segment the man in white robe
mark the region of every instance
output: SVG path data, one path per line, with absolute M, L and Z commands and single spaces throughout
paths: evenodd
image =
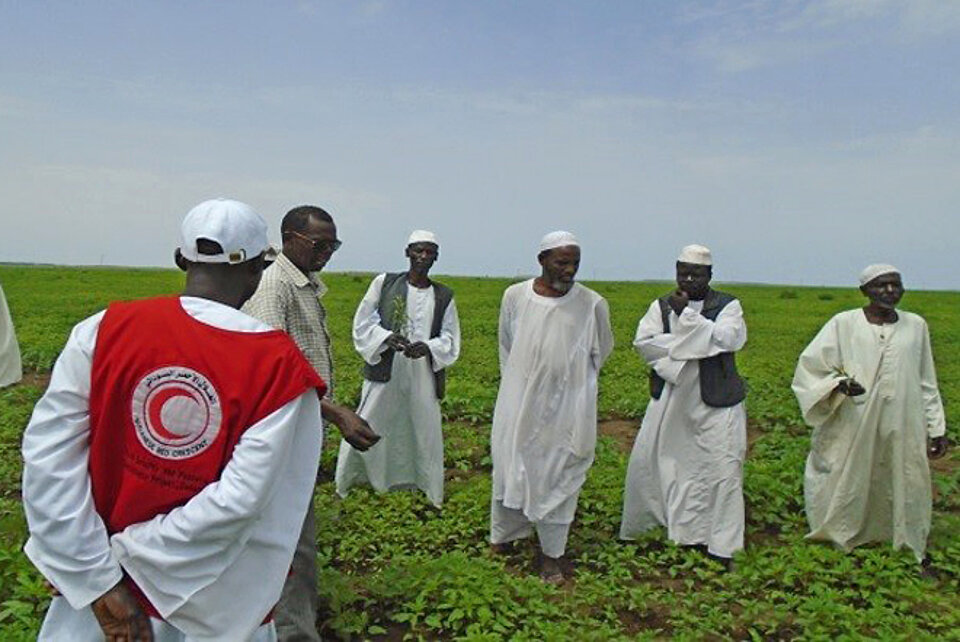
M 21 357 L 13 323 L 3 291 L 0 286 L 0 388 L 20 381 L 22 377 Z
M 106 422 L 138 426 L 138 402 L 150 418 L 115 454 L 96 448 L 92 427 L 106 421 L 91 414 L 95 401 L 120 394 L 97 386 L 105 332 L 122 339 L 126 327 L 135 332 L 138 324 L 108 325 L 114 307 L 80 322 L 73 330 L 53 370 L 49 387 L 37 404 L 23 438 L 23 500 L 30 533 L 24 552 L 57 590 L 40 631 L 39 640 L 84 642 L 119 639 L 160 641 L 276 640 L 273 623 L 263 623 L 280 595 L 315 480 L 321 440 L 318 393 L 311 386 L 250 425 L 236 426 L 225 424 L 239 410 L 223 408 L 214 401 L 225 389 L 224 380 L 195 375 L 164 379 L 149 372 L 134 389 L 132 406 L 122 399 L 108 401 L 116 407 L 132 407 L 133 415 Z M 188 272 L 183 297 L 156 301 L 195 336 L 215 338 L 221 351 L 252 354 L 244 336 L 271 350 L 290 379 L 305 377 L 322 383 L 290 340 L 237 309 L 255 291 L 262 272 L 262 252 L 267 246 L 266 226 L 261 217 L 243 203 L 220 199 L 200 204 L 187 215 L 182 228 L 183 244 L 176 254 L 177 264 Z M 178 450 L 180 477 L 165 476 L 157 491 L 190 493 L 189 460 L 209 453 L 216 458 L 221 436 L 240 435 L 217 479 L 168 511 L 109 534 L 107 514 L 135 512 L 152 497 L 137 495 L 132 501 L 95 504 L 97 469 L 143 487 L 153 483 L 135 480 L 165 475 L 164 462 L 170 450 Z M 178 337 L 165 336 L 161 329 L 153 342 L 157 352 L 189 354 Z M 136 395 L 147 380 L 161 384 L 147 398 Z M 223 364 L 223 368 L 267 367 L 249 360 Z M 160 615 L 149 619 L 135 588 Z M 204 432 L 186 446 L 176 445 L 193 437 L 198 428 Z M 174 445 L 158 451 L 158 439 Z M 256 393 L 283 399 L 262 389 Z
M 663 524 L 670 539 L 680 545 L 705 546 L 708 553 L 726 564 L 736 551 L 743 548 L 744 508 L 742 487 L 746 440 L 745 386 L 736 371 L 733 353 L 743 348 L 748 335 L 739 300 L 711 289 L 712 257 L 708 248 L 694 244 L 683 249 L 676 263 L 678 290 L 652 303 L 638 325 L 633 345 L 651 368 L 651 398 L 633 448 L 627 470 L 620 538 L 630 540 L 644 531 Z
M 937 383 L 928 329 L 925 320 L 916 314 L 895 309 L 904 291 L 899 271 L 891 265 L 877 264 L 867 267 L 860 276 L 861 290 L 871 301 L 864 308 L 841 312 L 828 321 L 799 357 L 792 386 L 806 422 L 814 428 L 804 478 L 805 503 L 811 539 L 830 541 L 847 550 L 869 541 L 891 541 L 895 548 L 908 547 L 922 560 L 931 524 L 932 500 L 928 457 L 940 457 L 946 450 L 944 411 Z
M 452 291 L 429 278 L 429 272 L 439 255 L 439 244 L 433 232 L 418 230 L 410 235 L 405 252 L 410 268 L 406 273 L 377 275 L 371 283 L 355 314 L 353 325 L 354 346 L 366 363 L 361 399 L 357 412 L 381 438 L 379 444 L 365 452 L 359 451 L 344 439 L 341 443 L 336 472 L 336 487 L 339 495 L 345 496 L 353 485 L 367 483 L 381 493 L 391 489 L 419 488 L 437 508 L 442 505 L 444 468 L 440 399 L 444 393 L 445 370 L 458 359 L 460 347 L 460 331 L 457 311 Z
M 614 347 L 607 302 L 598 294 L 574 281 L 580 260 L 580 244 L 572 234 L 560 231 L 547 234 L 541 242 L 538 260 L 541 266 L 541 276 L 510 286 L 504 293 L 500 311 L 499 336 L 501 379 L 492 425 L 491 448 L 493 468 L 490 541 L 496 549 L 537 532 L 541 553 L 541 577 L 552 584 L 563 581 L 561 563 L 581 488 L 595 456 L 598 380 L 599 370 Z

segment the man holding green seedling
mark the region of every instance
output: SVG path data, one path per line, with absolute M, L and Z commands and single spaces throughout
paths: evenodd
M 677 290 L 652 302 L 639 324 L 633 346 L 650 366 L 651 398 L 633 448 L 627 472 L 620 537 L 628 540 L 657 525 L 666 526 L 668 537 L 677 544 L 703 547 L 727 566 L 734 553 L 743 548 L 744 527 L 743 468 L 746 446 L 745 384 L 736 371 L 735 355 L 748 339 L 741 304 L 734 296 L 711 289 L 712 252 L 701 244 L 683 247 L 676 263 Z
M 419 488 L 438 509 L 442 505 L 444 476 L 442 424 L 440 401 L 444 394 L 446 369 L 458 359 L 460 348 L 460 326 L 453 291 L 428 276 L 439 255 L 439 243 L 432 231 L 416 230 L 408 237 L 405 253 L 410 265 L 406 272 L 381 274 L 373 279 L 354 316 L 353 335 L 355 348 L 364 360 L 361 400 L 357 411 L 383 439 L 377 447 L 363 452 L 342 440 L 336 470 L 336 488 L 339 495 L 346 496 L 352 486 L 367 483 L 380 492 L 396 489 Z
M 806 508 L 811 539 L 830 541 L 847 550 L 869 541 L 891 541 L 895 549 L 906 545 L 922 561 L 931 524 L 932 498 L 928 459 L 942 456 L 946 451 L 945 416 L 938 386 L 927 325 L 922 316 L 896 309 L 904 291 L 900 270 L 886 263 L 866 267 L 860 275 L 860 290 L 870 301 L 865 307 L 838 313 L 824 326 L 800 356 L 792 385 L 806 422 L 814 428 L 804 479 Z
M 536 532 L 540 546 L 541 577 L 548 583 L 561 583 L 564 578 L 561 563 L 582 485 L 593 462 L 596 440 L 596 411 L 599 370 L 614 347 L 608 305 L 600 295 L 574 281 L 580 262 L 580 244 L 574 235 L 560 230 L 546 235 L 541 242 L 538 257 L 541 275 L 510 287 L 505 291 L 500 309 L 499 336 L 501 380 L 494 413 L 491 438 L 492 472 L 491 523 L 490 542 L 497 549 Z

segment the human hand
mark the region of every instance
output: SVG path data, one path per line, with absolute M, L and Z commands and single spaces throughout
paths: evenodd
M 427 356 L 430 352 L 429 348 L 426 343 L 419 341 L 406 346 L 408 347 L 404 351 L 405 356 L 415 359 Z
M 408 340 L 401 334 L 394 332 L 383 342 L 392 350 L 398 352 L 404 351 L 410 344 Z
M 930 438 L 928 446 L 928 459 L 939 459 L 945 455 L 948 447 L 948 442 L 945 435 L 940 435 L 942 436 Z
M 153 642 L 154 638 L 149 618 L 122 581 L 91 603 L 91 608 L 95 616 L 107 642 Z
M 864 394 L 866 391 L 864 387 L 852 377 L 844 378 L 837 384 L 836 389 L 843 394 L 852 397 L 858 396 Z
M 338 427 L 344 439 L 354 448 L 363 453 L 379 441 L 381 437 L 375 433 L 366 420 L 362 418 L 354 412 L 346 408 L 342 408 L 341 412 L 333 421 Z
M 668 302 L 673 311 L 679 316 L 687 306 L 689 302 L 689 296 L 684 290 L 677 289 L 669 297 Z

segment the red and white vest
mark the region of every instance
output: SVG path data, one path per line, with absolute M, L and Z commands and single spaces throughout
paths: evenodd
M 210 483 L 217 481 L 245 430 L 313 387 L 323 394 L 327 386 L 302 355 L 293 341 L 282 331 L 255 333 L 219 329 L 194 319 L 182 307 L 178 297 L 110 304 L 99 326 L 91 373 L 89 469 L 95 506 L 111 534 L 182 505 Z M 144 604 L 153 615 L 157 614 L 150 604 Z

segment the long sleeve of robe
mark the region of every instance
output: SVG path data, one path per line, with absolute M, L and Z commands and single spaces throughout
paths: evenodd
M 386 382 L 364 381 L 357 411 L 381 437 L 381 441 L 366 452 L 360 452 L 342 440 L 336 470 L 337 493 L 344 497 L 355 484 L 367 483 L 380 492 L 395 488 L 418 487 L 434 505 L 440 506 L 443 498 L 443 458 L 442 419 L 434 381 L 434 373 L 455 364 L 460 352 L 460 328 L 455 299 L 444 310 L 439 336 L 430 338 L 435 303 L 433 288 L 421 289 L 411 286 L 407 289 L 406 308 L 407 321 L 406 336 L 412 342 L 423 341 L 431 351 L 428 357 L 413 360 L 400 353 L 394 353 L 390 380 Z M 388 348 L 384 342 L 393 333 L 381 326 L 378 308 L 385 274 L 374 277 L 354 316 L 353 335 L 355 348 L 366 363 L 377 365 Z
M 814 428 L 804 478 L 806 510 L 811 530 L 808 538 L 829 540 L 847 549 L 869 541 L 891 541 L 895 547 L 907 546 L 922 558 L 930 527 L 932 500 L 925 439 L 945 433 L 945 422 L 926 323 L 920 316 L 900 310 L 897 323 L 879 326 L 868 323 L 862 309 L 837 314 L 820 331 L 799 357 L 792 386 L 806 422 Z M 852 398 L 835 390 L 840 379 L 853 376 L 867 391 L 862 395 Z
M 594 456 L 596 437 L 596 408 L 598 372 L 614 347 L 607 302 L 596 293 L 576 283 L 565 296 L 554 298 L 540 296 L 533 291 L 533 279 L 507 288 L 501 306 L 499 337 L 501 381 L 494 413 L 491 441 L 493 465 L 493 498 L 507 508 L 522 511 L 529 521 L 568 524 L 573 520 L 578 495 Z
M 681 544 L 705 544 L 713 555 L 728 557 L 743 547 L 744 509 L 742 490 L 742 470 L 746 447 L 746 413 L 742 403 L 729 408 L 711 408 L 700 399 L 699 360 L 724 352 L 736 352 L 746 344 L 747 332 L 740 303 L 734 299 L 711 321 L 701 315 L 702 302 L 693 301 L 678 315 L 670 311 L 670 331 L 665 333 L 658 301 L 652 302 L 638 324 L 634 346 L 640 355 L 666 382 L 660 398 L 650 400 L 629 461 L 625 488 L 621 539 L 633 539 L 639 533 L 659 525 L 667 526 L 668 538 Z
M 129 527 L 110 539 L 93 503 L 87 466 L 88 452 L 90 370 L 101 313 L 77 325 L 54 369 L 48 391 L 38 403 L 24 436 L 24 503 L 31 535 L 24 551 L 63 596 L 52 605 L 40 639 L 58 639 L 64 630 L 73 630 L 76 639 L 84 639 L 79 631 L 91 625 L 89 604 L 118 582 L 123 571 L 130 575 L 166 620 L 193 640 L 247 639 L 254 635 L 281 593 L 298 532 L 311 497 L 320 447 L 319 402 L 311 389 L 246 430 L 219 480 L 171 512 Z M 267 326 L 237 311 L 201 299 L 182 298 L 184 309 L 198 320 L 218 327 L 251 332 L 268 330 Z

